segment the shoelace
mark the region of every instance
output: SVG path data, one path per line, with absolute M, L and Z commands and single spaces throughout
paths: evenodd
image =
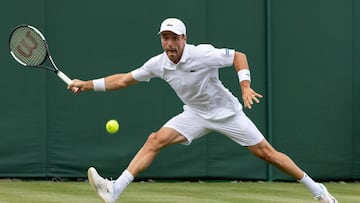
M 98 187 L 102 189 L 106 189 L 107 192 L 109 192 L 108 189 L 108 185 L 110 182 L 110 180 L 102 178 L 101 181 L 100 183 L 99 181 Z

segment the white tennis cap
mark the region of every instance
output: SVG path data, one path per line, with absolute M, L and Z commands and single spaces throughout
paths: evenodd
M 164 31 L 170 31 L 178 35 L 186 35 L 186 28 L 184 23 L 180 20 L 176 18 L 167 18 L 169 19 L 165 19 L 161 24 L 160 30 L 158 34 L 159 34 Z

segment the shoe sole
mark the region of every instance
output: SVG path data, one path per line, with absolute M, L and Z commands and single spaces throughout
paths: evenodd
M 103 203 L 108 203 L 100 196 L 99 195 L 97 189 L 95 185 L 94 179 L 93 178 L 92 173 L 96 171 L 94 167 L 90 167 L 87 172 L 88 175 L 88 179 L 90 184 L 94 191 L 96 191 L 96 194 L 97 192 L 99 198 L 101 199 Z

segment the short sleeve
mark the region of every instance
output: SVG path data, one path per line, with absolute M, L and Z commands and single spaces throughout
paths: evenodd
M 150 81 L 152 78 L 157 77 L 159 76 L 159 67 L 161 66 L 159 62 L 161 58 L 161 55 L 157 55 L 159 56 L 153 57 L 140 67 L 132 71 L 131 73 L 134 79 L 140 81 Z M 156 74 L 157 72 L 158 74 Z
M 139 68 L 138 68 L 132 71 L 131 73 L 134 79 L 138 81 L 144 81 L 149 82 L 151 78 L 156 77 L 145 67 L 141 67 Z
M 211 45 L 207 44 L 201 44 L 203 45 L 198 45 L 196 48 L 197 55 L 204 59 L 203 62 L 209 66 L 218 68 L 221 67 L 227 67 L 233 65 L 234 58 L 235 54 L 235 50 L 234 49 L 224 48 L 216 48 Z

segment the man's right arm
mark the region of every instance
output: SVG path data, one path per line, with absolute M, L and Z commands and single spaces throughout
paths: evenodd
M 76 79 L 69 85 L 68 84 L 68 89 L 72 89 L 75 94 L 82 91 L 95 90 L 99 89 L 96 87 L 100 85 L 100 86 L 103 91 L 122 89 L 134 84 L 138 83 L 138 81 L 134 79 L 131 73 L 131 72 L 127 73 L 123 73 L 111 75 L 100 79 L 84 81 Z

